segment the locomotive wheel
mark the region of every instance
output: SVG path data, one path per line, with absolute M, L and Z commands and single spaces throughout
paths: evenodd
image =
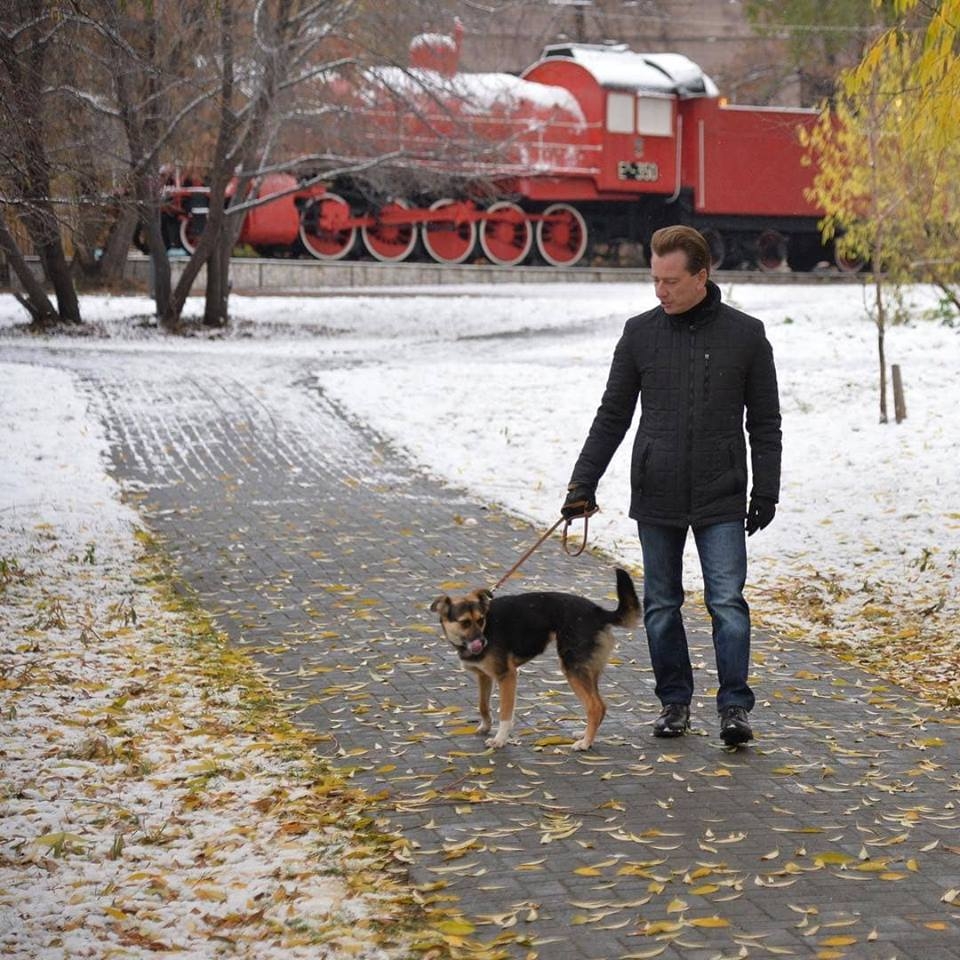
M 857 257 L 852 257 L 842 254 L 835 246 L 834 253 L 834 261 L 840 272 L 850 274 L 860 272 L 867 263 L 864 259 Z
M 304 246 L 311 255 L 317 259 L 333 261 L 342 259 L 351 253 L 355 245 L 357 232 L 356 227 L 347 225 L 351 214 L 349 205 L 338 195 L 331 193 L 325 193 L 305 207 L 301 219 L 299 231 L 300 238 Z
M 770 272 L 781 270 L 786 266 L 788 245 L 787 238 L 776 231 L 768 230 L 761 233 L 757 240 L 757 265 L 760 270 Z
M 486 211 L 489 217 L 482 222 L 480 228 L 480 243 L 484 253 L 491 262 L 499 265 L 512 266 L 520 264 L 528 255 L 533 243 L 533 233 L 530 221 L 526 217 L 522 209 L 516 204 L 509 201 L 500 201 L 491 205 Z
M 456 264 L 463 263 L 471 254 L 476 244 L 477 234 L 476 222 L 469 220 L 456 220 L 454 214 L 448 219 L 438 219 L 424 222 L 422 229 L 422 237 L 424 246 L 431 258 L 440 263 Z M 435 201 L 430 207 L 430 211 L 441 211 L 448 207 L 460 207 L 460 202 L 447 198 Z
M 559 267 L 573 266 L 582 258 L 587 248 L 588 232 L 585 220 L 577 209 L 565 203 L 556 203 L 544 210 L 536 226 L 536 240 L 539 253 L 548 264 Z
M 417 226 L 413 223 L 402 221 L 402 212 L 410 208 L 402 199 L 394 199 L 374 212 L 375 224 L 361 228 L 362 241 L 366 250 L 377 260 L 383 262 L 396 262 L 406 260 L 414 250 L 417 240 Z
M 707 243 L 710 251 L 710 264 L 711 270 L 717 270 L 721 269 L 726 259 L 727 253 L 726 243 L 722 235 L 717 230 L 710 228 L 706 228 L 700 231 Z

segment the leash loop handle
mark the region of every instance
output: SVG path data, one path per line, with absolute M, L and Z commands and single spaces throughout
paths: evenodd
M 583 512 L 577 516 L 569 518 L 561 516 L 537 541 L 497 582 L 491 589 L 490 593 L 495 593 L 519 568 L 554 532 L 563 523 L 562 544 L 565 553 L 571 557 L 577 557 L 585 550 L 588 540 L 588 518 L 598 512 L 599 508 L 587 509 L 587 501 L 582 501 Z M 573 520 L 584 519 L 583 541 L 575 551 L 568 546 L 568 532 Z M 581 502 L 568 505 L 579 507 Z
M 567 556 L 574 558 L 582 554 L 587 546 L 588 540 L 589 517 L 600 511 L 598 507 L 591 510 L 586 510 L 586 501 L 583 501 L 584 510 L 583 513 L 571 518 L 564 518 L 565 522 L 562 534 L 562 547 Z M 578 548 L 574 549 L 570 548 L 568 540 L 568 534 L 570 527 L 574 521 L 582 518 L 584 523 L 583 536 L 582 540 Z M 579 506 L 579 503 L 575 503 L 574 506 Z

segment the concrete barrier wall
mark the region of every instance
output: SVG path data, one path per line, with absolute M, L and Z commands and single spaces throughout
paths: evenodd
M 629 282 L 649 276 L 649 271 L 631 268 L 607 268 L 577 267 L 569 269 L 546 267 L 505 268 L 492 265 L 443 265 L 428 263 L 404 263 L 388 264 L 370 261 L 324 262 L 313 260 L 256 259 L 236 258 L 231 261 L 230 280 L 234 292 L 296 292 L 327 288 L 368 288 L 400 286 L 569 282 Z M 148 257 L 130 256 L 126 277 L 149 288 L 150 268 Z M 185 264 L 183 260 L 172 258 L 173 283 L 177 282 Z M 194 292 L 203 292 L 205 272 L 201 272 L 193 286 Z
M 233 292 L 252 294 L 306 293 L 317 290 L 342 289 L 373 290 L 380 288 L 480 284 L 567 283 L 650 283 L 649 269 L 632 267 L 606 268 L 584 266 L 562 269 L 543 266 L 503 267 L 488 264 L 442 265 L 431 263 L 406 263 L 388 264 L 370 261 L 328 262 L 304 259 L 300 260 L 235 258 L 231 262 L 230 279 Z M 718 282 L 802 283 L 819 282 L 862 282 L 863 274 L 774 272 L 761 274 L 729 271 L 714 274 Z M 126 276 L 132 287 L 145 291 L 151 290 L 151 267 L 148 257 L 134 253 L 127 261 Z M 183 257 L 171 257 L 173 283 L 178 281 L 186 262 Z M 193 293 L 202 294 L 205 288 L 205 270 L 201 270 L 192 288 Z M 34 258 L 27 259 L 35 273 L 41 277 L 39 262 Z M 13 275 L 9 280 L 14 290 L 20 286 Z

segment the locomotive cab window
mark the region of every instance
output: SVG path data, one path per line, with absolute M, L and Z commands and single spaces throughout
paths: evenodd
M 636 102 L 637 106 L 637 122 L 636 129 L 639 134 L 653 136 L 672 136 L 672 100 L 664 98 L 644 97 L 638 97 Z
M 635 132 L 634 123 L 635 99 L 633 95 L 625 93 L 609 92 L 607 96 L 607 132 L 612 133 L 622 133 L 631 134 Z

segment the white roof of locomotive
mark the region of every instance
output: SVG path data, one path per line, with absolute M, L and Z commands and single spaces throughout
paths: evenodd
M 518 108 L 525 103 L 534 105 L 541 110 L 559 109 L 566 114 L 569 121 L 583 124 L 585 120 L 579 103 L 573 94 L 564 88 L 525 80 L 510 74 L 498 73 L 458 73 L 451 77 L 434 71 L 420 68 L 375 67 L 367 70 L 367 76 L 397 94 L 414 97 L 426 94 L 431 97 L 449 96 L 455 98 L 464 113 L 485 114 L 496 108 Z M 375 93 L 368 90 L 363 93 L 374 101 Z
M 682 97 L 713 97 L 719 94 L 718 88 L 700 66 L 685 56 L 673 53 L 636 53 L 623 44 L 568 44 L 550 44 L 542 50 L 541 59 L 560 58 L 572 60 L 588 71 L 602 87 L 678 95 Z

